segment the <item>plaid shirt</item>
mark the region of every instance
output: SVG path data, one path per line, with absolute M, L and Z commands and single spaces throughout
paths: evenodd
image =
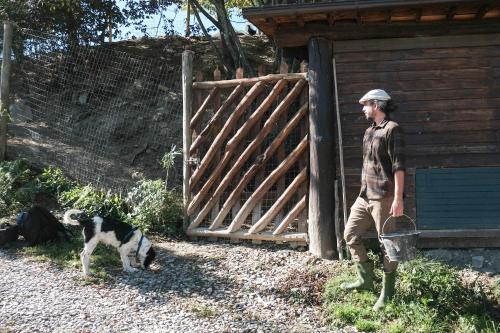
M 402 130 L 396 122 L 385 119 L 378 125 L 374 124 L 366 130 L 363 141 L 363 163 L 360 196 L 367 199 L 380 199 L 394 195 L 394 173 L 398 170 L 405 170 L 404 139 Z

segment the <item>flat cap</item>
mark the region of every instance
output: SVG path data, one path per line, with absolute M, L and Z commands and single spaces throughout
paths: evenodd
M 360 104 L 365 104 L 363 103 L 370 100 L 374 100 L 385 101 L 390 100 L 391 98 L 384 90 L 380 89 L 375 89 L 366 93 L 359 101 Z

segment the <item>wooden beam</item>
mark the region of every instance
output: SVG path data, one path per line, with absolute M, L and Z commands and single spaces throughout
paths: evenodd
M 475 18 L 479 20 L 481 20 L 491 8 L 491 5 L 485 4 L 486 5 L 482 5 L 478 11 L 478 12 Z
M 356 0 L 344 0 L 340 1 L 327 1 L 316 3 L 305 3 L 282 6 L 261 6 L 257 7 L 243 8 L 242 15 L 247 19 L 251 21 L 257 19 L 266 19 L 270 17 L 285 17 L 295 15 L 299 12 L 302 15 L 312 15 L 336 11 L 371 10 L 383 10 L 389 8 L 403 8 L 424 7 L 428 5 L 442 5 L 451 4 L 470 3 L 470 0 L 389 0 L 366 0 L 362 1 Z
M 333 27 L 335 23 L 335 12 L 331 12 L 333 13 L 329 13 L 327 18 L 328 22 L 329 25 Z
M 420 22 L 421 20 L 423 10 L 420 8 L 416 10 L 415 22 Z
M 11 64 L 11 48 L 13 36 L 13 27 L 11 22 L 7 21 L 4 24 L 3 46 L 2 55 L 2 63 L 0 85 L 0 157 L 0 161 L 4 161 L 6 157 L 7 139 L 7 125 L 10 100 L 10 90 Z
M 190 180 L 190 189 L 193 190 L 197 183 L 201 178 L 211 162 L 216 152 L 220 148 L 227 137 L 234 128 L 238 120 L 259 94 L 260 94 L 264 87 L 264 82 L 260 81 L 255 84 L 247 93 L 238 105 L 214 140 L 198 167 L 194 172 Z
M 392 17 L 393 13 L 393 11 L 391 10 L 387 10 L 386 15 L 386 23 L 390 24 L 391 22 Z
M 234 239 L 246 239 L 253 240 L 255 239 L 260 240 L 278 242 L 276 241 L 287 242 L 293 242 L 308 243 L 308 238 L 307 233 L 287 233 L 278 235 L 274 235 L 272 232 L 268 232 L 257 234 L 249 234 L 243 231 L 237 232 L 229 232 L 225 230 L 217 230 L 213 231 L 206 228 L 197 228 L 186 231 L 188 236 L 215 237 L 229 238 Z
M 307 105 L 306 103 L 280 132 L 262 155 L 259 155 L 252 166 L 247 171 L 243 176 L 228 198 L 217 216 L 213 221 L 209 229 L 215 229 L 222 225 L 223 221 L 229 212 L 235 201 L 237 200 L 244 189 L 256 173 L 260 171 L 283 143 L 290 134 L 294 128 L 295 129 L 308 112 Z M 223 191 L 226 187 L 223 180 L 212 197 L 215 199 L 217 194 Z M 260 138 L 257 142 L 257 137 L 254 141 L 257 146 L 260 145 Z M 253 142 L 248 146 L 250 147 L 255 143 Z M 211 203 L 209 202 L 207 206 Z
M 201 120 L 205 111 L 208 106 L 212 101 L 217 94 L 219 93 L 220 89 L 219 87 L 214 87 L 208 96 L 200 107 L 195 113 L 195 114 L 192 118 L 190 126 L 191 129 L 194 129 L 198 124 Z
M 307 170 L 305 167 L 295 178 L 289 186 L 285 190 L 259 221 L 250 228 L 248 232 L 251 233 L 255 233 L 259 232 L 265 228 L 278 214 L 285 205 L 297 192 L 302 183 L 307 179 Z
M 470 35 L 450 36 L 418 37 L 392 39 L 394 38 L 371 40 L 336 41 L 334 50 L 335 54 L 365 51 L 409 50 L 425 48 L 441 48 L 464 47 L 495 46 L 500 45 L 500 32 L 493 34 Z
M 303 16 L 297 16 L 296 21 L 298 26 L 301 28 L 305 26 L 305 22 Z
M 239 230 L 255 205 L 276 182 L 279 178 L 287 172 L 290 168 L 302 155 L 308 147 L 308 137 L 306 136 L 301 141 L 297 147 L 277 166 L 255 191 L 242 207 L 231 223 L 227 230 L 230 232 L 234 232 Z
M 193 83 L 193 89 L 211 89 L 215 87 L 226 88 L 232 87 L 240 85 L 247 86 L 256 84 L 258 82 L 272 83 L 276 82 L 280 80 L 296 81 L 306 79 L 305 73 L 291 73 L 287 74 L 269 74 L 265 76 L 259 77 L 240 79 L 213 81 L 197 82 Z
M 190 167 L 189 163 L 190 157 L 191 135 L 191 128 L 190 128 L 192 112 L 193 94 L 192 90 L 193 70 L 193 65 L 194 51 L 185 50 L 182 55 L 182 78 L 183 100 L 183 195 L 184 217 L 184 229 L 187 228 L 189 221 L 189 215 L 187 214 L 187 210 L 190 199 L 190 188 L 189 184 L 190 176 Z
M 334 224 L 334 191 L 335 170 L 332 166 L 336 165 L 334 136 L 335 130 L 333 107 L 334 103 L 333 88 L 333 56 L 330 41 L 323 38 L 312 38 L 309 43 L 309 105 L 310 109 L 309 118 L 310 134 L 311 138 L 310 147 L 309 220 L 310 253 L 323 258 L 334 258 L 336 246 Z
M 487 23 L 477 20 L 464 22 L 455 20 L 429 23 L 415 22 L 393 22 L 389 25 L 385 23 L 366 23 L 358 25 L 351 23 L 340 21 L 336 22 L 334 27 L 330 26 L 328 22 L 320 23 L 310 22 L 303 28 L 299 29 L 294 25 L 281 25 L 274 37 L 276 44 L 280 47 L 295 47 L 307 45 L 308 40 L 313 37 L 318 36 L 337 41 L 352 40 L 364 40 L 384 38 L 397 38 L 431 36 L 448 36 L 495 33 L 500 32 L 500 19 L 488 19 Z
M 449 21 L 453 20 L 453 19 L 457 12 L 457 6 L 452 6 L 448 9 L 447 16 L 447 20 Z
M 210 132 L 211 128 L 213 128 L 215 124 L 218 124 L 221 120 L 223 116 L 226 111 L 235 101 L 243 91 L 244 88 L 243 85 L 238 85 L 231 93 L 227 99 L 224 102 L 218 109 L 214 115 L 205 127 L 194 141 L 191 146 L 191 154 L 206 140 Z
M 290 211 L 285 217 L 278 227 L 273 231 L 273 235 L 278 235 L 283 233 L 293 221 L 294 220 L 298 217 L 301 212 L 306 208 L 307 204 L 306 200 L 306 196 L 304 195 Z

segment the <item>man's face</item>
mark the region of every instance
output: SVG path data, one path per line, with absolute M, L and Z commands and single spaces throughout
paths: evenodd
M 374 104 L 370 101 L 366 101 L 365 103 L 364 101 L 363 111 L 367 120 L 372 120 L 375 118 L 376 110 L 376 105 Z

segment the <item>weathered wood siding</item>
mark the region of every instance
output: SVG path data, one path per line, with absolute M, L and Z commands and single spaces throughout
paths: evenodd
M 415 217 L 415 168 L 434 168 L 500 166 L 500 34 L 394 39 L 385 39 L 362 41 L 334 42 L 334 54 L 337 66 L 339 97 L 343 135 L 348 203 L 349 208 L 359 192 L 362 161 L 362 140 L 365 129 L 369 126 L 357 101 L 368 90 L 379 88 L 385 89 L 400 107 L 392 117 L 404 128 L 407 148 L 406 209 L 411 216 Z

